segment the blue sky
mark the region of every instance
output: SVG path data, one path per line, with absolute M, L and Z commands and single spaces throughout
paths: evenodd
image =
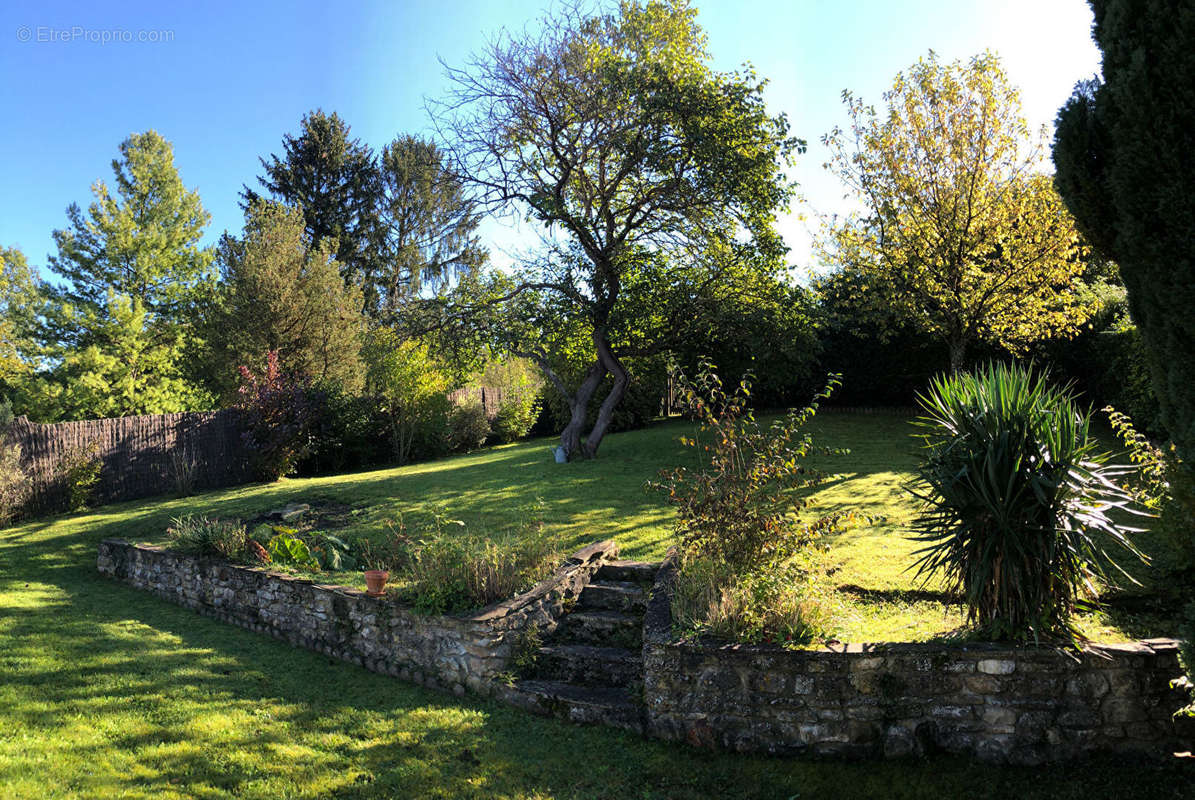
M 258 157 L 280 150 L 282 134 L 295 131 L 303 113 L 317 107 L 340 113 L 360 138 L 378 148 L 401 132 L 427 132 L 424 98 L 441 95 L 446 84 L 437 57 L 457 65 L 502 26 L 518 29 L 534 21 L 546 3 L 503 0 L 324 2 L 102 3 L 7 0 L 0 9 L 0 73 L 7 112 L 0 134 L 5 191 L 0 192 L 0 245 L 17 245 L 40 267 L 53 249 L 51 230 L 65 226 L 65 208 L 73 201 L 86 207 L 94 180 L 112 181 L 110 164 L 121 141 L 132 132 L 155 128 L 174 144 L 175 160 L 186 186 L 197 189 L 213 218 L 207 240 L 241 225 L 236 193 L 259 173 Z M 795 266 L 811 266 L 808 212 L 842 209 L 841 187 L 821 166 L 827 157 L 818 137 L 844 120 L 840 94 L 845 87 L 876 103 L 896 73 L 932 48 L 947 59 L 965 58 L 989 47 L 1002 55 L 1011 78 L 1021 89 L 1027 115 L 1033 125 L 1048 124 L 1076 81 L 1098 72 L 1100 55 L 1090 39 L 1091 15 L 1085 0 L 698 0 L 699 20 L 708 33 L 716 67 L 729 70 L 748 60 L 771 82 L 766 99 L 773 110 L 787 112 L 794 132 L 811 145 L 792 172 L 807 203 L 796 203 L 780 223 Z M 528 234 L 489 222 L 483 230 L 499 264 L 509 260 Z M 159 41 L 101 41 L 112 30 L 136 38 L 142 35 Z

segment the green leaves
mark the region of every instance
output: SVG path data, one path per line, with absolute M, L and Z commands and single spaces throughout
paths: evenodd
M 887 108 L 879 113 L 848 92 L 843 96 L 852 123 L 848 132 L 837 128 L 822 140 L 833 152 L 828 166 L 860 202 L 863 212 L 828 222 L 820 247 L 825 261 L 869 276 L 860 286 L 879 293 L 879 301 L 950 345 L 952 369 L 961 368 L 969 344 L 984 339 L 1016 352 L 1047 336 L 1074 333 L 1087 314 L 1074 297 L 1083 265 L 1075 226 L 1044 171 L 1042 135 L 1032 139 L 1021 112 L 1019 95 L 1002 70 L 998 57 L 988 51 L 965 62 L 942 63 L 933 52 L 896 77 L 892 89 L 884 95 Z
M 927 448 L 913 493 L 924 505 L 915 527 L 917 538 L 925 542 L 916 572 L 923 580 L 942 573 L 950 590 L 963 594 L 970 621 L 996 639 L 1073 639 L 1078 635 L 1069 618 L 1078 604 L 1095 598 L 1095 579 L 1108 579 L 1110 568 L 1128 577 L 1107 554 L 1111 544 L 1144 558 L 1128 536 L 1137 529 L 1124 526 L 1119 516 L 1134 511 L 1132 497 L 1119 484 L 1130 468 L 1110 465 L 1089 430 L 1090 413 L 1081 411 L 1067 391 L 1022 367 L 991 364 L 974 372 L 936 378 L 918 399 L 925 415 L 917 421 Z
M 318 571 L 320 565 L 307 543 L 293 532 L 282 530 L 267 543 L 267 551 L 274 563 L 287 564 Z

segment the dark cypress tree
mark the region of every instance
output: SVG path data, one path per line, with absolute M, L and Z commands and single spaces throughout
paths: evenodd
M 1094 36 L 1103 53 L 1103 79 L 1081 83 L 1059 114 L 1054 153 L 1058 189 L 1090 242 L 1119 265 L 1128 293 L 1130 311 L 1142 334 L 1164 425 L 1187 463 L 1195 462 L 1195 128 L 1195 5 L 1188 0 L 1090 0 L 1095 15 Z

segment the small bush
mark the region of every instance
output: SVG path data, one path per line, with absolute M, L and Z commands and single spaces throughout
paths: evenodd
M 458 452 L 469 452 L 482 446 L 492 431 L 484 409 L 479 402 L 463 404 L 453 409 L 449 417 L 449 443 L 451 450 Z
M 74 512 L 85 510 L 93 498 L 94 491 L 99 482 L 103 465 L 98 453 L 98 445 L 92 441 L 84 445 L 72 448 L 66 451 L 57 465 L 57 478 L 55 483 L 61 487 L 63 502 L 67 511 Z
M 250 455 L 251 464 L 258 478 L 266 482 L 272 482 L 294 471 L 299 461 L 312 447 L 317 411 L 323 404 L 319 393 L 303 379 L 282 372 L 276 351 L 267 354 L 266 370 L 259 376 L 245 366 L 240 367 L 241 380 L 237 404 L 244 429 L 242 440 Z
M 1112 563 L 1104 549 L 1113 542 L 1144 558 L 1111 513 L 1132 507 L 1132 496 L 1117 484 L 1128 468 L 1110 466 L 1090 432 L 1090 413 L 1081 411 L 1068 391 L 1021 367 L 991 364 L 974 372 L 936 378 L 919 400 L 925 415 L 918 420 L 926 450 L 913 492 L 923 505 L 916 523 L 917 538 L 926 543 L 917 565 L 919 578 L 944 575 L 948 590 L 961 593 L 968 608 L 968 620 L 987 636 L 1001 640 L 1079 639 L 1071 618 L 1076 606 L 1094 595 L 1093 578 L 1108 577 L 1101 565 Z
M 479 608 L 517 595 L 548 575 L 560 561 L 559 551 L 555 541 L 543 533 L 542 525 L 493 537 L 465 530 L 463 522 L 438 519 L 436 533 L 416 547 L 414 561 L 405 572 L 411 579 L 410 598 L 415 607 L 427 613 L 450 613 Z
M 212 519 L 202 516 L 187 516 L 173 519 L 167 533 L 173 549 L 198 555 L 213 555 L 222 557 L 231 561 L 243 561 L 248 553 L 248 538 L 244 525 L 236 521 Z
M 504 444 L 512 443 L 526 436 L 539 417 L 541 410 L 541 405 L 538 395 L 527 393 L 502 402 L 492 422 L 492 432 L 497 441 Z
M 681 407 L 700 423 L 697 436 L 680 440 L 698 453 L 698 465 L 665 471 L 659 483 L 648 484 L 665 492 L 677 511 L 676 531 L 680 539 L 680 570 L 673 603 L 673 622 L 684 631 L 749 642 L 807 642 L 825 629 L 827 615 L 808 562 L 810 546 L 824 534 L 841 528 L 854 514 L 842 513 L 804 522 L 799 515 L 808 502 L 793 495 L 796 490 L 820 485 L 826 477 L 805 463 L 810 454 L 843 452 L 815 447 L 811 435 L 802 431 L 815 414 L 819 403 L 837 386 L 837 376 L 830 376 L 827 386 L 812 403 L 765 428 L 757 422 L 748 405 L 751 391 L 748 377 L 731 393 L 725 390 L 711 363 L 703 361 L 695 380 L 676 370 L 674 379 Z
M 20 463 L 21 451 L 19 445 L 3 443 L 4 430 L 0 428 L 0 527 L 18 517 L 28 500 L 29 494 L 29 481 Z
M 805 409 L 795 410 L 766 428 L 759 424 L 749 406 L 750 378 L 746 376 L 732 393 L 726 391 L 712 364 L 704 361 L 694 381 L 678 371 L 675 380 L 682 408 L 700 423 L 697 437 L 682 437 L 680 443 L 697 451 L 699 467 L 682 467 L 662 472 L 661 481 L 648 485 L 667 494 L 669 502 L 677 507 L 677 530 L 685 556 L 710 558 L 747 572 L 761 565 L 782 562 L 851 515 L 841 514 L 805 523 L 799 517 L 808 502 L 793 495 L 794 490 L 823 484 L 825 476 L 805 463 L 809 455 L 842 452 L 815 447 L 811 434 L 802 431 L 816 413 L 819 401 L 829 396 L 837 384 L 837 376 L 831 376 L 825 389 Z

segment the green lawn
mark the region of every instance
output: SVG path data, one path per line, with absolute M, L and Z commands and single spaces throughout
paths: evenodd
M 675 440 L 690 428 L 678 421 L 607 438 L 599 460 L 562 465 L 553 464 L 548 439 L 485 450 L 474 454 L 394 469 L 312 479 L 290 480 L 181 499 L 111 506 L 84 520 L 62 520 L 67 525 L 117 524 L 127 538 L 161 544 L 170 518 L 187 512 L 250 519 L 295 500 L 348 504 L 347 527 L 336 531 L 342 538 L 385 535 L 387 521 L 401 516 L 411 533 L 430 527 L 434 512 L 464 521 L 471 530 L 492 531 L 516 528 L 534 513 L 542 514 L 547 529 L 559 536 L 567 552 L 599 539 L 616 538 L 626 558 L 661 558 L 671 543 L 671 512 L 660 496 L 643 487 L 663 467 L 693 456 Z M 882 522 L 853 528 L 824 542 L 831 584 L 842 589 L 833 595 L 833 636 L 844 641 L 919 641 L 957 629 L 964 623 L 961 606 L 944 604 L 939 585 L 915 586 L 911 570 L 919 544 L 906 536 L 915 509 L 904 487 L 917 461 L 917 444 L 907 418 L 895 415 L 854 415 L 825 412 L 812 425 L 818 443 L 851 449 L 847 455 L 820 458 L 814 462 L 832 478 L 811 496 L 810 515 L 852 509 Z M 1090 638 L 1110 641 L 1173 633 L 1165 613 L 1085 615 L 1081 625 Z M 321 575 L 319 580 L 364 586 L 360 572 Z M 1125 560 L 1141 577 L 1151 573 Z M 1147 540 L 1147 549 L 1157 549 L 1161 543 Z
M 552 465 L 545 440 L 402 469 L 241 488 L 188 499 L 126 503 L 84 514 L 33 521 L 0 532 L 0 797 L 619 797 L 1189 797 L 1195 771 L 1177 762 L 1155 767 L 1111 761 L 1045 769 L 993 769 L 953 760 L 852 764 L 705 754 L 612 731 L 544 720 L 477 699 L 459 699 L 426 691 L 205 618 L 97 576 L 94 546 L 104 536 L 156 539 L 171 516 L 191 511 L 228 516 L 254 516 L 291 499 L 331 498 L 361 509 L 351 524 L 362 530 L 376 529 L 398 508 L 417 519 L 432 506 L 490 530 L 516 523 L 530 499 L 543 498 L 547 522 L 572 545 L 614 536 L 629 557 L 658 557 L 668 544 L 668 510 L 641 486 L 664 463 L 679 456 L 676 423 L 609 438 L 598 461 L 562 466 Z M 933 600 L 907 595 L 909 543 L 898 532 L 910 511 L 898 488 L 914 458 L 905 422 L 899 418 L 825 415 L 817 423 L 826 443 L 853 448 L 833 469 L 841 475 L 815 498 L 819 508 L 849 505 L 888 517 L 887 524 L 849 532 L 830 544 L 837 582 L 859 587 L 843 610 L 843 628 L 913 636 L 954 624 Z M 1142 631 L 1164 621 L 1149 616 L 1121 625 L 1124 633 Z

